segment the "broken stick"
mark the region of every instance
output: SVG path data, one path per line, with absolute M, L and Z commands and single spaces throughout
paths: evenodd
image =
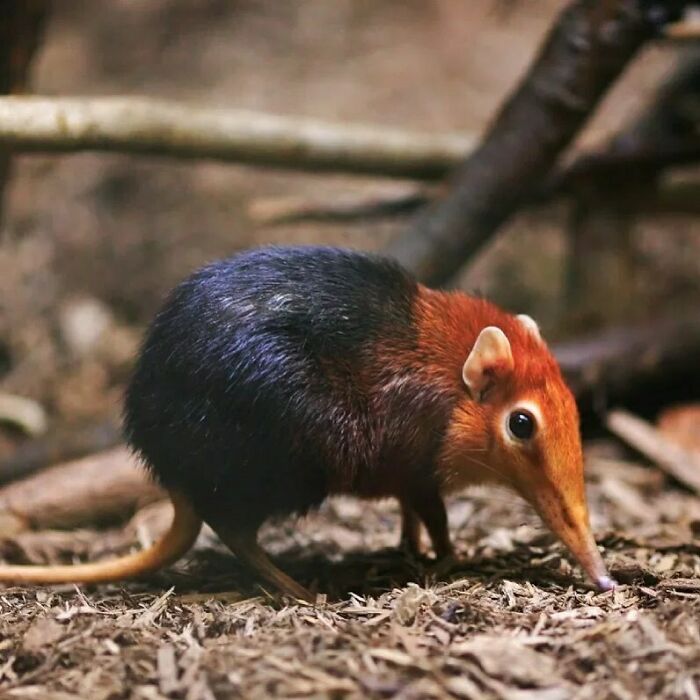
M 18 429 L 27 435 L 36 436 L 43 434 L 47 428 L 47 417 L 44 408 L 37 402 L 28 398 L 0 392 L 0 422 L 8 424 Z
M 610 431 L 630 446 L 642 454 L 675 479 L 700 495 L 700 458 L 693 452 L 684 449 L 665 437 L 662 433 L 651 424 L 623 410 L 614 410 L 609 413 L 606 420 L 606 425 Z
M 105 524 L 122 520 L 143 506 L 164 497 L 164 492 L 150 480 L 134 455 L 124 446 L 75 461 L 51 467 L 33 476 L 0 489 L 0 529 L 9 534 L 29 529 L 70 528 L 88 524 Z

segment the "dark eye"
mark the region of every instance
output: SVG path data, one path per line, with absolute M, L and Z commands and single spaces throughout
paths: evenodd
M 523 410 L 516 410 L 511 413 L 508 418 L 508 429 L 512 436 L 519 440 L 529 440 L 534 434 L 536 425 L 534 417 L 528 412 Z

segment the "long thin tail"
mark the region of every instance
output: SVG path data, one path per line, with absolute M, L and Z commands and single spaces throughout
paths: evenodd
M 187 499 L 175 492 L 169 492 L 174 508 L 174 516 L 169 530 L 155 543 L 147 549 L 121 557 L 101 562 L 72 565 L 39 566 L 31 565 L 0 565 L 0 581 L 4 582 L 45 584 L 74 582 L 79 583 L 94 583 L 114 581 L 142 575 L 156 571 L 176 561 L 193 546 L 202 526 L 202 522 Z

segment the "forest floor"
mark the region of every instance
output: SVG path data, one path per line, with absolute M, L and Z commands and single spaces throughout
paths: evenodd
M 451 527 L 463 562 L 448 576 L 434 581 L 423 563 L 408 560 L 393 547 L 398 537 L 398 516 L 393 504 L 332 500 L 320 512 L 299 522 L 287 521 L 267 527 L 263 542 L 292 576 L 323 594 L 315 607 L 268 595 L 207 532 L 187 561 L 144 582 L 94 588 L 7 588 L 0 596 L 0 697 L 42 699 L 189 698 L 345 697 L 352 698 L 505 698 L 509 699 L 698 698 L 700 694 L 700 500 L 667 483 L 656 470 L 626 460 L 611 444 L 591 444 L 587 455 L 594 524 L 606 561 L 621 585 L 612 592 L 596 593 L 520 500 L 506 493 L 482 488 L 450 502 Z M 105 532 L 33 533 L 11 542 L 15 557 L 20 549 L 25 559 L 107 556 L 124 550 L 137 533 L 149 539 L 168 517 L 168 508 L 156 503 L 123 529 Z
M 333 500 L 308 519 L 271 524 L 262 535 L 266 546 L 293 577 L 323 594 L 316 606 L 294 604 L 264 592 L 208 532 L 188 559 L 148 580 L 106 587 L 7 588 L 0 590 L 0 698 L 67 699 L 282 697 L 581 699 L 700 698 L 700 501 L 650 467 L 638 463 L 613 443 L 588 443 L 588 473 L 594 530 L 620 587 L 603 595 L 592 589 L 524 503 L 505 492 L 479 489 L 450 502 L 451 530 L 464 564 L 435 581 L 424 562 L 409 561 L 397 551 L 398 517 L 394 504 Z M 534 3 L 470 2 L 251 1 L 194 3 L 189 0 L 56 2 L 54 16 L 36 65 L 33 89 L 43 94 L 142 94 L 322 118 L 373 123 L 432 132 L 461 129 L 479 134 L 530 58 L 561 0 Z M 250 213 L 259 203 L 290 196 L 326 201 L 345 194 L 374 194 L 396 183 L 369 178 L 283 173 L 202 162 L 180 163 L 100 154 L 16 158 L 0 240 L 0 390 L 34 398 L 47 410 L 51 432 L 118 419 L 123 389 L 142 330 L 170 286 L 202 262 L 260 243 L 326 243 L 378 250 L 407 223 L 405 217 L 349 224 L 261 226 Z M 517 218 L 459 280 L 553 329 L 561 312 L 566 264 L 565 209 L 559 206 Z M 695 304 L 700 296 L 700 242 L 697 220 L 686 216 L 636 223 L 634 241 L 640 290 L 630 314 L 654 314 Z M 157 536 L 170 514 L 156 504 L 117 530 L 27 533 L 1 543 L 0 554 L 16 560 L 78 560 L 112 556 Z M 582 140 L 597 144 L 644 104 L 674 62 L 673 51 L 657 46 L 643 54 L 608 100 Z M 0 428 L 0 463 L 22 443 L 15 433 Z M 104 327 L 99 341 L 79 333 L 86 316 Z

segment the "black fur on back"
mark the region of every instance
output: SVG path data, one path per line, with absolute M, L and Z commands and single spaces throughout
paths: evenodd
M 256 526 L 270 515 L 305 511 L 321 502 L 338 478 L 346 490 L 356 492 L 371 482 L 382 461 L 400 457 L 402 419 L 384 415 L 390 406 L 377 410 L 377 382 L 390 381 L 397 371 L 373 366 L 377 340 L 398 350 L 414 348 L 416 340 L 411 312 L 418 285 L 399 267 L 384 259 L 355 252 L 322 247 L 263 248 L 208 265 L 177 286 L 149 330 L 125 401 L 125 427 L 128 440 L 163 484 L 183 491 L 206 520 L 226 518 L 229 523 Z M 408 413 L 435 402 L 422 388 L 407 392 L 381 394 Z

